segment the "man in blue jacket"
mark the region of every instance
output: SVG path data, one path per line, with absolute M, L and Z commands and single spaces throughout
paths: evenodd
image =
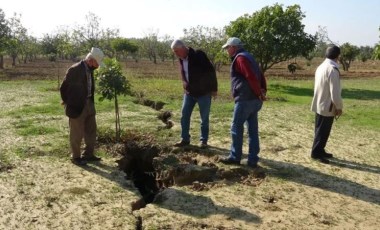
M 201 148 L 208 148 L 209 128 L 209 116 L 212 97 L 217 97 L 217 82 L 215 69 L 205 53 L 203 51 L 194 49 L 185 45 L 183 41 L 179 40 L 174 40 L 171 45 L 172 50 L 179 59 L 180 69 L 184 92 L 182 108 L 181 125 L 181 141 L 174 145 L 178 147 L 182 147 L 190 144 L 190 134 L 189 132 L 191 115 L 195 105 L 198 104 L 200 112 L 201 122 L 201 129 L 200 144 Z
M 235 103 L 231 131 L 232 141 L 230 153 L 228 157 L 219 161 L 225 164 L 232 164 L 239 165 L 242 157 L 243 136 L 244 130 L 244 124 L 246 121 L 248 126 L 249 142 L 248 158 L 247 165 L 255 169 L 259 160 L 258 156 L 260 149 L 259 145 L 258 122 L 258 113 L 262 106 L 266 92 L 266 80 L 253 56 L 243 48 L 243 44 L 239 38 L 231 37 L 227 41 L 222 48 L 227 50 L 228 54 L 232 60 L 230 71 L 231 75 L 231 92 L 234 98 Z

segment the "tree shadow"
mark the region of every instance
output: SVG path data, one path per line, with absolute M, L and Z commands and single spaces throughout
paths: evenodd
M 198 218 L 206 218 L 212 215 L 220 214 L 225 215 L 227 219 L 236 219 L 257 224 L 262 222 L 261 218 L 255 214 L 248 212 L 237 207 L 229 207 L 225 205 L 221 206 L 216 204 L 208 197 L 197 195 L 191 194 L 184 191 L 173 188 L 167 188 L 156 197 L 154 204 L 158 206 L 172 211 L 178 213 L 180 213 Z
M 342 91 L 342 96 L 344 99 L 348 99 L 369 100 L 376 100 L 380 99 L 380 93 L 379 91 L 371 90 L 360 89 L 348 88 L 350 89 L 343 88 Z M 279 84 L 274 84 L 270 86 L 272 91 L 281 92 L 287 94 L 291 94 L 297 96 L 308 96 L 312 97 L 314 89 L 312 88 L 304 88 L 285 85 Z
M 352 162 L 336 158 L 331 158 L 330 160 L 330 164 L 336 166 L 352 169 L 356 170 L 363 171 L 367 172 L 380 174 L 380 167 L 365 164 L 355 163 L 357 162 Z
M 282 162 L 266 159 L 261 159 L 262 164 L 269 167 L 268 174 L 274 176 L 297 183 L 301 184 L 326 190 L 348 196 L 368 202 L 380 205 L 380 190 L 370 188 L 355 182 L 322 173 L 313 169 L 299 165 L 294 164 L 290 163 Z

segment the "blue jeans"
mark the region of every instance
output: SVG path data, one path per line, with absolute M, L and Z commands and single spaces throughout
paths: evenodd
M 198 97 L 194 97 L 184 93 L 182 109 L 181 126 L 182 129 L 181 133 L 181 137 L 183 141 L 190 141 L 190 133 L 189 135 L 190 125 L 191 115 L 193 110 L 196 103 L 198 103 L 200 113 L 201 121 L 201 134 L 200 141 L 204 142 L 208 142 L 209 128 L 209 116 L 211 104 L 211 94 Z
M 232 143 L 229 158 L 236 161 L 240 161 L 242 156 L 243 137 L 244 129 L 244 123 L 247 122 L 248 130 L 249 151 L 248 154 L 248 164 L 252 165 L 256 164 L 259 160 L 258 156 L 260 149 L 259 143 L 258 124 L 258 111 L 261 109 L 263 102 L 257 99 L 258 100 L 253 100 L 237 102 L 235 103 L 234 110 L 233 119 L 231 127 Z

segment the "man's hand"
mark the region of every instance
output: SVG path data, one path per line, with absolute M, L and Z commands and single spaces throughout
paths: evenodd
M 338 120 L 339 118 L 342 114 L 342 109 L 336 109 L 335 112 L 335 120 Z

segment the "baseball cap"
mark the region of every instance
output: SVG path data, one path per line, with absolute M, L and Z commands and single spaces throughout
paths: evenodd
M 240 46 L 244 45 L 239 38 L 233 37 L 232 37 L 228 39 L 226 43 L 222 46 L 223 49 L 227 48 L 229 46 Z

